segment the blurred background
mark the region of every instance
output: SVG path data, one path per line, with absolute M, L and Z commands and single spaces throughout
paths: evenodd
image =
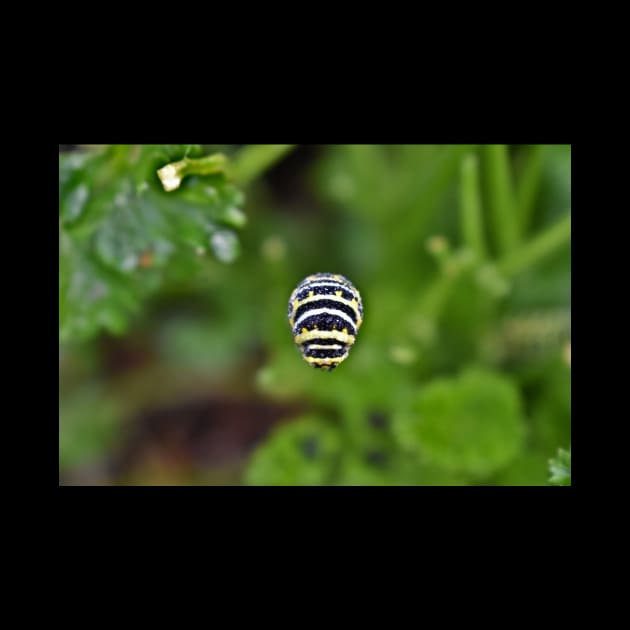
M 59 145 L 60 346 L 59 457 L 60 485 L 565 485 L 570 483 L 570 382 L 571 282 L 570 263 L 571 147 L 565 145 Z M 289 296 L 301 278 L 321 271 L 347 276 L 362 294 L 365 320 L 347 360 L 331 373 L 310 368 L 295 347 L 286 317 Z

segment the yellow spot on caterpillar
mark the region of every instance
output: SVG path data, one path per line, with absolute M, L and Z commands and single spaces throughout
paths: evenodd
M 308 329 L 304 327 L 304 329 L 303 327 L 301 331 L 303 335 L 304 334 L 308 332 Z
M 314 291 L 309 291 L 308 295 L 309 297 L 313 297 L 314 293 Z
M 341 357 L 325 359 L 312 357 L 305 357 L 307 362 L 311 364 L 324 365 L 330 365 L 335 363 L 339 363 L 345 359 L 345 357 Z
M 294 309 L 295 310 L 299 304 L 299 302 L 296 298 L 296 300 L 293 300 L 292 304 Z
M 348 334 L 348 328 L 344 328 L 342 332 L 345 334 Z
M 313 325 L 313 329 L 317 329 L 319 327 L 316 325 L 317 324 Z
M 351 345 L 355 343 L 355 337 L 351 335 L 348 335 L 340 331 L 314 331 L 306 331 L 302 328 L 302 334 L 297 335 L 294 339 L 295 343 L 300 344 L 315 339 L 334 339 L 346 344 Z
M 335 291 L 335 294 L 339 297 L 343 296 L 342 295 L 342 291 L 338 290 L 340 291 Z

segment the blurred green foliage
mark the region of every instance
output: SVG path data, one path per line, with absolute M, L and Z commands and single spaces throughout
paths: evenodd
M 548 462 L 560 446 L 570 443 L 570 146 L 344 145 L 311 148 L 312 161 L 288 171 L 284 192 L 262 173 L 289 152 L 287 145 L 246 147 L 183 145 L 113 146 L 60 155 L 60 462 L 62 471 L 110 452 L 132 410 L 154 402 L 156 378 L 166 400 L 198 382 L 201 389 L 284 402 L 306 408 L 275 427 L 243 463 L 241 482 L 256 485 L 544 485 L 549 483 Z M 349 359 L 331 374 L 305 365 L 293 344 L 286 316 L 287 299 L 299 280 L 321 270 L 344 274 L 362 291 L 365 320 Z M 99 342 L 105 330 L 132 340 L 142 334 L 148 338 L 157 366 L 134 379 L 104 377 Z M 221 152 L 220 172 L 188 171 L 177 189 L 166 193 L 156 173 L 168 164 L 205 159 Z M 247 224 L 245 220 L 243 186 L 247 186 Z
M 427 460 L 446 469 L 482 476 L 501 468 L 511 461 L 520 450 L 525 431 L 518 390 L 510 380 L 492 372 L 470 369 L 457 378 L 436 379 L 420 390 L 414 399 L 408 411 L 395 417 L 394 432 L 401 447 L 423 454 Z
M 116 437 L 116 430 L 120 428 L 121 416 L 120 404 L 114 399 L 107 397 L 100 384 L 91 383 L 79 389 L 70 398 L 62 397 L 60 404 L 60 413 L 64 423 L 64 431 L 60 431 L 59 450 L 60 468 L 68 468 L 88 464 L 105 449 L 111 448 L 114 444 Z
M 296 420 L 274 432 L 254 456 L 247 471 L 247 482 L 251 484 L 296 485 L 324 485 L 332 482 L 334 478 L 334 470 L 340 449 L 340 439 L 339 432 L 323 419 L 306 416 Z
M 558 449 L 557 457 L 550 460 L 550 477 L 549 482 L 554 485 L 560 485 L 562 486 L 571 485 L 571 450 L 566 451 L 562 449 Z
M 203 179 L 190 179 L 176 192 L 164 193 L 156 175 L 157 167 L 176 158 L 199 154 L 200 145 L 149 145 L 132 147 L 114 145 L 99 151 L 60 155 L 59 176 L 60 208 L 60 340 L 84 339 L 97 333 L 102 328 L 118 334 L 126 329 L 130 316 L 138 311 L 141 299 L 160 288 L 166 274 L 175 280 L 194 274 L 200 258 L 209 249 L 223 262 L 232 262 L 238 254 L 238 241 L 232 229 L 244 226 L 245 218 L 240 208 L 244 202 L 244 195 L 219 172 Z

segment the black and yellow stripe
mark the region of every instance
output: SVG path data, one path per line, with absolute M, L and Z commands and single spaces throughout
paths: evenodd
M 305 360 L 314 367 L 330 371 L 342 362 L 347 356 L 363 320 L 363 308 L 360 294 L 348 279 L 338 274 L 320 273 L 308 277 L 301 281 L 291 295 L 288 307 L 288 316 L 295 342 L 300 349 Z

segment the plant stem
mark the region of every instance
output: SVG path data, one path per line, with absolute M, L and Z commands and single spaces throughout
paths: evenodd
M 476 145 L 446 145 L 436 150 L 430 165 L 422 172 L 418 173 L 417 182 L 406 193 L 408 200 L 402 204 L 401 214 L 407 214 L 409 218 L 405 221 L 399 221 L 394 227 L 395 233 L 390 237 L 398 242 L 402 251 L 425 235 L 425 227 L 431 217 L 431 213 L 446 194 L 453 179 L 455 177 L 463 156 L 476 148 Z
M 520 233 L 525 234 L 529 228 L 537 194 L 539 189 L 542 171 L 543 161 L 544 145 L 533 145 L 527 154 L 523 168 L 517 183 L 516 194 L 516 200 L 518 212 Z
M 170 191 L 178 189 L 183 178 L 189 175 L 207 175 L 222 172 L 227 174 L 240 185 L 247 185 L 297 145 L 251 145 L 242 149 L 235 157 L 231 164 L 224 155 L 219 153 L 199 158 L 184 158 L 179 161 L 170 163 L 159 169 L 157 173 L 165 190 Z
M 200 158 L 184 158 L 180 161 L 169 163 L 157 171 L 159 177 L 165 190 L 170 191 L 177 189 L 180 185 L 183 178 L 189 175 L 207 175 L 226 171 L 227 159 L 223 154 L 218 153 Z
M 420 302 L 420 307 L 419 311 L 433 322 L 437 322 L 440 318 L 443 310 L 450 296 L 458 278 L 458 275 L 439 275 L 426 290 Z
M 473 254 L 467 248 L 454 252 L 445 252 L 445 256 L 441 262 L 441 272 L 425 290 L 419 300 L 419 312 L 436 322 L 440 319 L 442 313 L 454 289 L 462 276 L 478 265 Z
M 570 242 L 571 234 L 571 217 L 570 210 L 568 215 L 542 233 L 510 254 L 502 258 L 497 265 L 500 272 L 509 277 L 515 275 L 532 266 Z
M 484 149 L 486 161 L 486 169 L 489 204 L 494 225 L 494 233 L 499 254 L 505 254 L 518 244 L 519 234 L 516 210 L 511 179 L 507 145 L 487 145 Z
M 480 192 L 478 160 L 476 155 L 470 154 L 462 159 L 461 170 L 461 220 L 464 243 L 473 250 L 480 261 L 486 258 L 486 249 L 483 231 L 483 223 Z
M 240 150 L 240 151 L 234 158 L 233 162 L 229 169 L 230 176 L 239 184 L 244 185 L 249 183 L 260 175 L 295 147 L 297 145 L 250 145 Z

